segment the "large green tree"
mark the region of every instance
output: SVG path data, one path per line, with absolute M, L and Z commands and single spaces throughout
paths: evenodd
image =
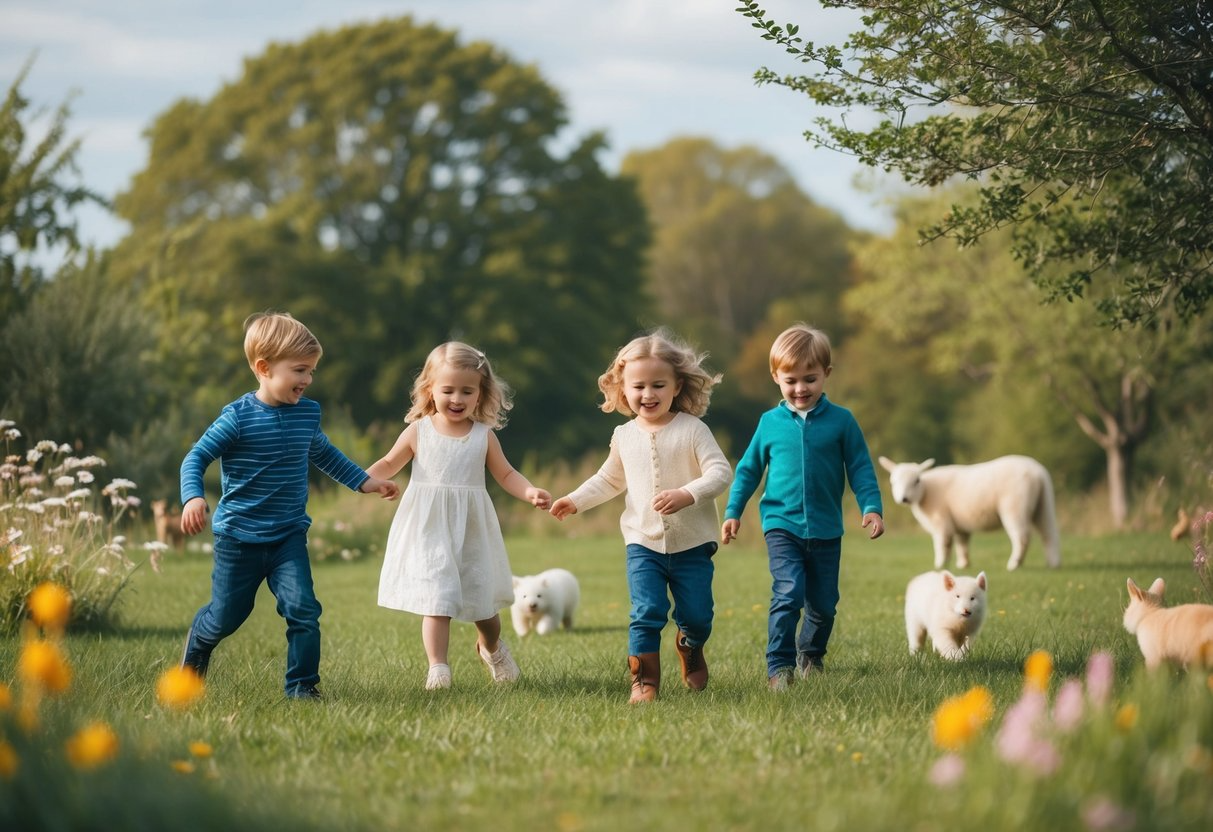
M 90 453 L 102 452 L 111 436 L 124 436 L 162 414 L 166 402 L 155 361 L 156 330 L 129 291 L 116 291 L 105 275 L 104 262 L 91 255 L 81 265 L 66 264 L 17 312 L 7 318 L 0 332 L 0 413 L 14 421 L 34 440 L 48 439 L 65 442 Z
M 1052 297 L 1092 296 L 1106 321 L 1148 321 L 1170 307 L 1189 317 L 1206 307 L 1213 291 L 1213 11 L 1207 0 L 1026 0 L 1020 3 L 895 0 L 828 0 L 822 5 L 862 11 L 864 27 L 840 46 L 806 42 L 795 24 L 777 25 L 754 0 L 742 0 L 740 10 L 761 32 L 806 66 L 808 74 L 782 76 L 764 68 L 756 79 L 803 92 L 817 104 L 843 113 L 819 118 L 808 135 L 819 144 L 852 153 L 865 163 L 901 173 L 911 183 L 933 186 L 961 177 L 982 182 L 980 200 L 942 211 L 923 226 L 926 236 L 951 235 L 966 245 L 995 228 L 1015 226 L 1014 252 Z M 857 111 L 875 112 L 878 119 L 850 118 Z
M 21 92 L 21 87 L 33 65 L 28 61 L 6 92 L 0 111 L 0 320 L 4 320 L 23 306 L 37 289 L 45 276 L 34 254 L 59 247 L 69 254 L 78 250 L 77 225 L 71 210 L 85 201 L 101 202 L 100 197 L 79 182 L 75 160 L 80 140 L 70 140 L 66 133 L 70 114 L 68 103 L 63 103 L 52 113 L 44 129 L 33 128 L 32 123 L 44 114 L 39 110 L 30 110 L 32 101 Z
M 563 154 L 554 149 L 566 119 L 563 101 L 531 65 L 521 65 L 487 42 L 462 43 L 455 33 L 404 18 L 316 33 L 298 44 L 276 44 L 246 62 L 242 76 L 207 101 L 182 100 L 159 116 L 149 130 L 150 160 L 115 205 L 133 229 L 115 254 L 115 271 L 135 284 L 168 321 L 162 347 L 181 372 L 181 386 L 211 406 L 251 382 L 239 346 L 240 322 L 249 312 L 270 307 L 288 310 L 311 326 L 326 347 L 317 397 L 347 405 L 360 423 L 403 415 L 413 376 L 434 344 L 455 337 L 484 348 L 501 374 L 516 387 L 519 414 L 510 427 L 511 446 L 568 452 L 600 433 L 593 411 L 595 379 L 613 348 L 635 330 L 642 305 L 642 253 L 649 237 L 645 213 L 631 182 L 607 174 L 596 160 L 604 138 L 585 136 Z M 551 395 L 557 385 L 585 396 Z
M 850 259 L 848 244 L 855 236 L 838 214 L 813 202 L 798 186 L 786 168 L 770 155 L 753 147 L 723 148 L 709 139 L 683 137 L 651 150 L 631 152 L 623 161 L 622 172 L 636 179 L 654 225 L 650 279 L 663 321 L 677 324 L 723 359 L 731 359 L 754 330 L 766 320 L 773 301 L 796 298 L 802 316 L 830 329 L 838 325 L 840 296 L 845 287 Z

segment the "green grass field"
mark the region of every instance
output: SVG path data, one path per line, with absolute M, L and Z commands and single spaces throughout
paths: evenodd
M 168 759 L 195 739 L 212 744 L 215 779 L 193 778 L 231 813 L 279 828 L 362 829 L 957 829 L 1082 828 L 1081 813 L 1098 794 L 1128 805 L 1135 828 L 1207 829 L 1213 806 L 1213 695 L 1203 674 L 1171 671 L 1145 679 L 1136 643 L 1120 626 L 1128 576 L 1143 585 L 1160 575 L 1168 580 L 1170 604 L 1197 600 L 1190 550 L 1159 535 L 1063 538 L 1063 568 L 1047 570 L 1036 539 L 1023 568 L 1006 572 L 1007 540 L 997 533 L 975 539 L 972 574 L 984 568 L 990 580 L 990 613 L 968 661 L 956 664 L 906 651 L 901 598 L 907 579 L 931 566 L 931 541 L 922 533 L 893 534 L 874 542 L 855 532 L 844 539 L 841 602 L 825 673 L 773 695 L 766 687 L 764 656 L 769 580 L 761 538 L 747 527 L 742 541 L 717 553 L 715 631 L 705 651 L 712 671 L 708 690 L 696 695 L 680 687 L 669 627 L 663 649 L 664 685 L 659 703 L 630 707 L 625 664 L 629 605 L 619 538 L 508 540 L 516 575 L 564 565 L 580 578 L 583 599 L 574 631 L 519 640 L 505 619 L 505 633 L 524 674 L 514 687 L 493 687 L 473 650 L 475 630 L 465 623 L 452 626 L 453 689 L 426 693 L 419 618 L 376 607 L 379 557 L 318 562 L 315 583 L 323 606 L 322 704 L 283 700 L 284 627 L 264 586 L 251 620 L 215 652 L 205 699 L 188 713 L 165 712 L 152 693 L 158 675 L 177 661 L 188 621 L 209 595 L 209 558 L 199 553 L 168 556 L 161 575 L 141 567 L 124 601 L 117 631 L 69 636 L 67 644 L 75 674 L 72 690 L 56 712 L 67 722 L 107 719 L 123 739 L 123 758 Z M 1093 649 L 1112 652 L 1117 672 L 1114 702 L 1141 704 L 1140 725 L 1118 735 L 1107 718 L 1064 747 L 1061 768 L 1050 776 L 1027 775 L 993 757 L 989 735 L 1023 688 L 1023 659 L 1036 648 L 1053 654 L 1053 692 L 1065 676 L 1080 676 Z M 926 782 L 927 771 L 941 753 L 931 742 L 931 717 L 939 703 L 978 684 L 993 692 L 996 712 L 962 782 L 944 790 Z M 13 637 L 0 644 L 0 679 L 12 679 L 20 642 Z M 160 779 L 123 782 L 132 806 Z

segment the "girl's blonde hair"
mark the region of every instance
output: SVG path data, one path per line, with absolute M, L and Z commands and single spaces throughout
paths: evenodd
M 828 336 L 823 332 L 802 322 L 797 322 L 782 332 L 772 344 L 769 357 L 771 373 L 777 373 L 783 369 L 789 369 L 803 363 L 807 366 L 819 366 L 823 369 L 829 369 L 832 364 L 831 346 Z
M 495 430 L 506 424 L 506 415 L 513 405 L 511 388 L 501 379 L 496 377 L 487 358 L 484 353 L 462 342 L 451 341 L 437 346 L 429 353 L 423 368 L 415 380 L 411 393 L 412 406 L 404 418 L 406 422 L 417 421 L 437 411 L 432 390 L 435 376 L 442 367 L 447 366 L 457 369 L 477 372 L 480 377 L 480 397 L 472 416 L 473 420 L 484 423 Z
M 249 366 L 255 370 L 255 364 L 258 359 L 264 359 L 271 364 L 282 359 L 321 357 L 323 351 L 318 340 L 305 325 L 292 317 L 289 313 L 269 311 L 250 315 L 244 322 L 244 349 Z
M 698 417 L 704 415 L 708 408 L 712 387 L 721 381 L 722 375 L 708 373 L 701 365 L 708 353 L 698 353 L 663 327 L 648 334 L 635 338 L 619 350 L 605 372 L 598 378 L 598 385 L 604 396 L 604 401 L 600 406 L 604 412 L 619 411 L 629 416 L 636 416 L 628 406 L 623 390 L 623 369 L 629 361 L 647 358 L 657 358 L 670 365 L 682 386 L 671 407 L 673 412 L 685 412 Z

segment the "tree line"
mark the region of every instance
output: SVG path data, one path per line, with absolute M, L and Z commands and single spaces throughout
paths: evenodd
M 359 438 L 367 463 L 399 426 L 413 377 L 432 345 L 455 337 L 479 345 L 516 392 L 516 409 L 506 430 L 512 451 L 531 466 L 601 454 L 613 419 L 597 411 L 596 378 L 616 348 L 638 331 L 664 323 L 710 353 L 709 365 L 726 374 L 707 417 L 733 458 L 740 454 L 760 411 L 778 399 L 765 360 L 771 338 L 789 322 L 802 319 L 828 330 L 837 346 L 830 394 L 858 413 L 875 454 L 964 462 L 1015 451 L 1040 457 L 1070 491 L 1108 482 L 1117 523 L 1129 512 L 1132 484 L 1165 475 L 1188 490 L 1208 488 L 1211 341 L 1203 308 L 1118 328 L 1107 327 L 1097 302 L 1041 303 L 1048 298 L 1015 260 L 1009 231 L 984 236 L 962 252 L 945 243 L 922 245 L 917 231 L 952 206 L 980 206 L 983 192 L 962 186 L 902 202 L 892 236 L 862 234 L 805 195 L 777 159 L 752 147 L 723 148 L 709 138 L 686 137 L 628 155 L 617 175 L 599 164 L 606 136 L 592 133 L 554 150 L 567 118 L 564 102 L 533 66 L 520 65 L 491 43 L 462 43 L 456 33 L 405 18 L 317 33 L 298 43 L 273 45 L 245 62 L 243 74 L 206 101 L 181 99 L 148 126 L 149 160 L 111 207 L 132 229 L 112 250 L 84 252 L 47 275 L 32 253 L 48 244 L 77 245 L 71 208 L 94 195 L 73 179 L 64 104 L 53 135 L 29 149 L 21 75 L 13 82 L 1 116 L 0 311 L 0 409 L 29 433 L 108 452 L 113 466 L 155 494 L 175 494 L 176 465 L 218 408 L 252 385 L 241 349 L 240 321 L 253 310 L 285 309 L 310 324 L 326 348 L 313 394 L 325 404 L 331 429 Z

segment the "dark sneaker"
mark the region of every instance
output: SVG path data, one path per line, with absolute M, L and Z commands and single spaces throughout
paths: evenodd
M 188 667 L 194 670 L 200 678 L 205 678 L 208 670 L 212 650 L 199 647 L 190 648 L 193 632 L 192 626 L 187 635 L 180 664 L 183 667 Z
M 795 678 L 794 673 L 794 668 L 790 667 L 777 668 L 769 677 L 768 682 L 768 689 L 774 692 L 782 692 L 787 690 L 793 683 Z
M 302 700 L 323 701 L 324 697 L 320 690 L 314 686 L 308 686 L 294 689 L 287 694 L 287 698 L 293 700 Z
M 811 656 L 803 653 L 797 655 L 797 675 L 802 679 L 824 670 L 824 663 L 822 657 L 818 656 Z

